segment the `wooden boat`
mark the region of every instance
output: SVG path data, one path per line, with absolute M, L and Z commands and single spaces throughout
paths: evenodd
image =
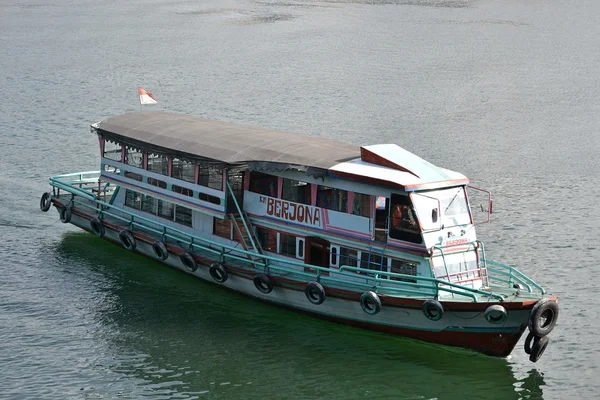
M 515 268 L 487 259 L 483 243 L 477 239 L 467 189 L 476 190 L 462 174 L 438 167 L 392 143 L 359 147 L 325 139 L 215 121 L 168 112 L 135 112 L 113 117 L 92 125 L 91 131 L 98 136 L 101 156 L 100 171 L 73 173 L 49 178 L 53 191 L 44 193 L 39 204 L 43 212 L 55 206 L 63 223 L 70 223 L 130 250 L 154 258 L 172 267 L 258 299 L 350 325 L 446 345 L 463 347 L 494 356 L 509 356 L 525 330 L 530 329 L 524 347 L 534 363 L 543 354 L 558 316 L 558 298 L 547 295 L 542 287 Z M 488 192 L 486 209 L 488 221 L 492 203 Z

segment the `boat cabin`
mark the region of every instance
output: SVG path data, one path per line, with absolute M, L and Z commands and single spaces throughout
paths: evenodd
M 184 115 L 162 112 L 135 112 L 111 118 L 91 126 L 99 139 L 101 158 L 101 180 L 118 188 L 109 200 L 112 205 L 122 203 L 125 208 L 191 233 L 210 237 L 228 243 L 241 243 L 244 249 L 255 249 L 258 253 L 299 260 L 309 266 L 326 267 L 332 275 L 341 270 L 356 272 L 357 276 L 384 270 L 391 279 L 406 280 L 405 276 L 393 278 L 393 273 L 439 278 L 475 288 L 485 286 L 484 275 L 479 268 L 475 231 L 466 190 L 468 179 L 459 173 L 438 167 L 392 143 L 360 147 L 325 139 L 215 121 Z

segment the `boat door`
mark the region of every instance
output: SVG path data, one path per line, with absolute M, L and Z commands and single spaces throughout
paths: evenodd
M 387 242 L 388 233 L 389 227 L 389 218 L 388 220 L 390 202 L 388 198 L 381 196 L 376 197 L 375 211 L 375 215 L 374 220 L 375 220 L 374 229 L 374 240 L 382 242 Z
M 235 199 L 241 210 L 243 210 L 243 192 L 244 175 L 243 171 L 227 171 L 227 179 L 235 197 Z M 225 188 L 227 202 L 226 200 L 227 213 L 233 213 L 237 215 L 238 211 L 230 191 Z
M 317 237 L 310 237 L 306 237 L 305 265 L 306 264 L 314 265 L 322 267 L 329 268 L 329 260 L 330 242 L 324 239 Z M 305 272 L 316 272 L 315 269 L 305 267 Z M 328 275 L 328 273 L 322 272 L 323 275 Z

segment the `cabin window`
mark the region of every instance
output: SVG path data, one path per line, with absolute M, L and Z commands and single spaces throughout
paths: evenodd
M 297 238 L 297 252 L 296 257 L 300 259 L 304 259 L 304 252 L 305 242 L 303 238 Z
M 173 220 L 174 212 L 174 204 L 169 202 L 168 202 L 158 199 L 158 216 L 164 218 L 168 219 Z
M 141 201 L 142 195 L 134 191 L 127 189 L 126 192 L 125 201 L 125 205 L 132 208 L 137 209 L 141 209 Z
M 216 190 L 223 191 L 223 172 L 221 169 L 213 168 L 205 166 L 200 166 L 199 169 L 198 184 L 202 186 L 208 187 Z
M 200 192 L 199 194 L 198 192 L 198 199 L 200 200 L 209 202 L 213 204 L 220 205 L 221 201 L 220 198 Z
M 340 265 L 343 266 L 357 267 L 358 252 L 355 250 L 342 247 L 340 249 Z
M 295 236 L 285 234 L 281 233 L 280 236 L 280 254 L 285 255 L 292 257 L 296 257 L 297 252 L 296 244 L 297 246 L 297 241 Z
M 400 260 L 395 259 L 391 259 L 391 268 L 390 272 L 394 273 L 417 276 L 417 263 Z M 411 282 L 416 284 L 416 280 L 407 278 L 395 277 L 390 277 L 391 280 Z
M 271 197 L 277 197 L 278 177 L 254 171 L 250 171 L 250 177 L 249 190 L 252 192 L 264 195 Z
M 156 215 L 158 214 L 158 199 L 155 198 L 147 195 L 144 195 L 142 199 L 142 211 L 150 213 Z
M 277 252 L 277 235 L 275 231 L 266 228 L 256 227 L 256 235 L 261 246 L 264 251 Z
M 111 140 L 105 140 L 104 152 L 103 157 L 107 159 L 116 161 L 121 162 L 122 160 L 122 148 L 121 144 Z
M 173 158 L 172 163 L 172 170 L 171 177 L 188 182 L 193 183 L 195 182 L 195 165 L 193 162 L 189 161 L 179 158 Z
M 114 174 L 120 174 L 120 169 L 111 165 L 105 164 L 103 166 L 104 171 L 107 172 Z
M 168 176 L 168 157 L 165 155 L 157 153 L 148 152 L 148 161 L 147 170 L 149 171 Z
M 156 186 L 160 188 L 165 189 L 167 188 L 167 186 L 166 182 L 152 178 L 148 178 L 147 183 L 151 185 Z
M 348 195 L 347 191 L 333 188 L 325 186 L 318 185 L 317 192 L 317 196 L 316 205 L 319 207 L 329 209 L 335 211 L 347 212 Z
M 124 176 L 127 178 L 142 182 L 143 178 L 142 175 L 132 172 L 128 171 L 124 171 Z
M 376 271 L 387 271 L 387 258 L 385 257 L 382 258 L 381 255 L 370 252 L 362 252 L 361 257 L 361 268 Z
M 172 187 L 172 191 L 186 196 L 192 197 L 194 196 L 193 191 L 192 189 L 187 188 L 183 187 L 173 184 Z
M 338 267 L 338 259 L 339 250 L 337 246 L 331 246 L 330 253 L 330 265 L 334 267 Z
M 391 198 L 390 227 L 389 234 L 391 238 L 416 243 L 421 243 L 422 241 L 417 216 L 410 200 L 407 196 L 392 194 Z
M 181 224 L 186 225 L 190 227 L 192 227 L 192 210 L 186 207 L 181 206 L 179 205 L 175 205 L 175 221 Z
M 304 182 L 291 179 L 284 178 L 283 180 L 282 199 L 287 201 L 309 205 L 311 205 L 311 185 Z
M 370 201 L 371 196 L 365 194 L 355 193 L 354 198 L 352 212 L 353 215 L 358 215 L 364 217 L 370 217 L 371 203 L 370 205 L 371 199 Z
M 214 217 L 213 220 L 213 234 L 227 239 L 231 239 L 231 221 L 229 220 L 225 220 Z
M 125 149 L 125 158 L 124 163 L 137 168 L 143 168 L 143 151 L 134 147 L 126 146 Z

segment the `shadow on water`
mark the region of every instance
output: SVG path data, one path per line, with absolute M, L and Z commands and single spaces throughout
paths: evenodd
M 141 256 L 130 253 L 89 234 L 69 233 L 59 243 L 56 253 L 66 274 L 77 274 L 78 279 L 89 279 L 89 285 L 100 285 L 108 304 L 90 306 L 89 312 L 102 328 L 97 337 L 103 341 L 111 362 L 103 367 L 134 381 L 136 396 L 149 397 L 158 395 L 185 398 L 202 395 L 212 398 L 304 398 L 347 399 L 351 398 L 470 399 L 542 399 L 543 377 L 534 369 L 521 379 L 517 379 L 508 361 L 476 354 L 465 350 L 427 344 L 335 324 L 272 306 L 188 276 Z

